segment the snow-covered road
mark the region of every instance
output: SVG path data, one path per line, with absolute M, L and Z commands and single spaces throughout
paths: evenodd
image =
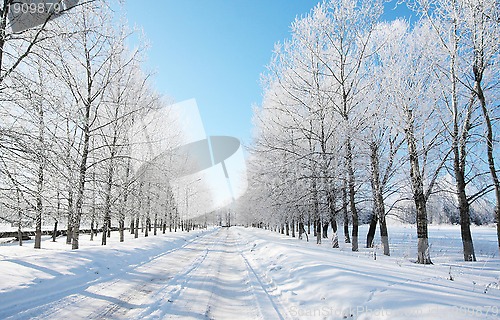
M 46 289 L 32 291 L 27 295 L 4 300 L 10 305 L 3 304 L 0 310 L 0 318 L 25 319 L 71 319 L 75 318 L 100 319 L 122 318 L 149 319 L 168 318 L 177 319 L 287 319 L 286 311 L 275 298 L 268 294 L 262 280 L 254 271 L 240 248 L 237 235 L 229 228 L 220 228 L 207 232 L 188 241 L 183 245 L 157 255 L 146 262 L 137 265 L 127 266 L 103 278 L 93 281 L 81 276 L 68 276 L 65 283 L 56 278 L 55 284 L 42 286 Z
M 61 237 L 55 242 L 46 239 L 39 251 L 28 242 L 22 247 L 11 244 L 0 245 L 0 319 L 258 319 L 454 319 L 500 319 L 500 261 L 498 257 L 495 228 L 479 227 L 473 229 L 478 262 L 472 263 L 462 262 L 460 232 L 458 226 L 432 226 L 430 230 L 433 246 L 434 265 L 417 265 L 413 260 L 415 247 L 414 226 L 392 226 L 390 241 L 393 255 L 389 257 L 381 255 L 380 248 L 360 248 L 360 252 L 352 252 L 349 244 L 340 243 L 341 249 L 333 249 L 326 238 L 321 245 L 259 229 L 238 227 L 167 233 L 119 242 L 116 234 L 110 238 L 107 246 L 101 246 L 98 241 L 91 242 L 85 235 L 81 240 L 81 249 L 72 251 Z M 366 232 L 367 226 L 362 226 L 362 232 Z
M 212 234 L 201 238 L 175 253 L 187 257 L 191 257 L 191 262 L 183 267 L 184 271 L 170 281 L 151 306 L 151 310 L 146 310 L 139 318 L 152 318 L 169 316 L 173 318 L 218 319 L 224 318 L 237 319 L 282 319 L 283 310 L 279 307 L 277 301 L 268 295 L 259 277 L 253 270 L 243 255 L 235 233 L 231 229 L 223 228 Z M 164 304 L 166 299 L 168 303 Z

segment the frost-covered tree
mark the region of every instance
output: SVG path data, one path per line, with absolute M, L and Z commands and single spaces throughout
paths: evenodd
M 320 36 L 325 38 L 325 50 L 320 58 L 325 69 L 325 74 L 328 82 L 326 93 L 333 108 L 341 118 L 344 129 L 345 164 L 347 172 L 348 193 L 353 226 L 352 235 L 352 251 L 358 251 L 358 211 L 356 204 L 355 153 L 356 146 L 354 142 L 356 130 L 363 122 L 363 110 L 366 106 L 364 101 L 369 93 L 370 71 L 366 68 L 367 58 L 372 54 L 370 41 L 382 12 L 382 3 L 378 1 L 361 2 L 348 0 L 344 1 L 331 1 L 319 6 L 317 10 L 322 10 L 325 17 Z
M 72 107 L 78 111 L 75 123 L 80 135 L 77 165 L 77 185 L 76 189 L 74 213 L 71 218 L 72 226 L 72 249 L 79 249 L 79 231 L 82 218 L 85 196 L 85 188 L 92 150 L 91 145 L 98 129 L 104 124 L 99 122 L 101 109 L 107 105 L 107 94 L 111 84 L 115 81 L 119 81 L 114 64 L 121 52 L 114 43 L 124 40 L 116 36 L 108 8 L 92 5 L 75 8 L 75 14 L 71 16 L 71 21 L 75 26 L 75 31 L 64 45 L 59 47 L 57 53 L 60 78 L 70 93 Z M 93 148 L 99 148 L 96 144 Z
M 425 264 L 431 263 L 428 240 L 428 231 L 427 202 L 432 193 L 438 176 L 448 156 L 448 152 L 441 153 L 440 147 L 443 143 L 443 133 L 440 114 L 436 108 L 437 104 L 438 94 L 435 89 L 435 84 L 432 59 L 428 58 L 427 50 L 433 50 L 428 47 L 424 48 L 419 43 L 434 43 L 427 25 L 423 24 L 416 24 L 411 31 L 406 21 L 395 21 L 399 28 L 394 30 L 400 37 L 390 45 L 384 46 L 384 53 L 380 55 L 380 61 L 386 74 L 384 85 L 390 93 L 389 100 L 398 116 L 398 129 L 405 135 L 406 149 L 409 162 L 409 174 L 412 198 L 415 205 L 417 218 L 418 254 L 417 262 Z
M 459 212 L 464 256 L 465 261 L 476 261 L 470 228 L 470 219 L 471 204 L 492 189 L 490 185 L 484 185 L 472 193 L 468 190 L 471 183 L 482 174 L 485 168 L 480 162 L 468 160 L 476 158 L 486 158 L 491 173 L 498 212 L 499 188 L 493 154 L 493 131 L 490 117 L 492 100 L 496 99 L 492 93 L 497 88 L 498 78 L 495 71 L 498 59 L 498 44 L 499 28 L 498 24 L 499 8 L 495 2 L 486 1 L 452 0 L 416 1 L 415 7 L 431 25 L 441 53 L 434 56 L 437 68 L 437 72 L 443 92 L 443 104 L 449 111 L 450 124 L 449 133 L 453 158 L 453 173 Z M 486 129 L 487 151 L 485 155 L 474 147 L 473 136 L 482 134 L 478 130 L 482 121 Z M 482 117 L 477 114 L 482 112 Z
M 270 222 L 286 228 L 288 219 L 313 221 L 318 243 L 325 230 L 325 223 L 330 219 L 335 234 L 337 212 L 342 212 L 347 236 L 347 212 L 351 213 L 353 228 L 353 250 L 358 250 L 357 207 L 367 191 L 371 189 L 372 222 L 367 239 L 368 247 L 372 244 L 378 220 L 385 254 L 389 254 L 388 234 L 385 218 L 389 211 L 400 208 L 416 222 L 418 239 L 417 262 L 424 264 L 431 263 L 427 228 L 429 199 L 438 191 L 451 191 L 444 170 L 451 162 L 462 227 L 465 260 L 475 260 L 470 232 L 470 204 L 484 198 L 488 192 L 495 189 L 493 143 L 489 144 L 486 153 L 480 151 L 474 137 L 482 134 L 479 124 L 485 122 L 486 141 L 494 141 L 490 114 L 496 108 L 483 108 L 480 99 L 484 92 L 492 93 L 495 87 L 498 40 L 493 35 L 498 27 L 495 8 L 480 1 L 415 1 L 411 6 L 421 13 L 426 12 L 426 6 L 432 9 L 410 26 L 407 21 L 379 22 L 382 5 L 376 1 L 347 1 L 323 2 L 292 24 L 292 37 L 277 46 L 265 77 L 263 104 L 254 112 L 255 140 L 252 148 L 251 187 L 247 201 L 258 201 L 262 207 L 255 222 Z M 487 186 L 481 180 L 488 166 L 494 182 Z M 488 81 L 488 90 L 481 89 L 482 81 Z M 448 205 L 443 210 L 450 216 L 453 210 Z M 435 198 L 429 207 L 437 208 Z M 406 201 L 403 207 L 398 206 L 400 201 Z

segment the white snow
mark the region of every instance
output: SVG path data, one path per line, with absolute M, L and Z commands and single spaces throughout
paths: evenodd
M 72 251 L 62 237 L 54 243 L 47 237 L 38 251 L 29 240 L 22 248 L 13 243 L 0 245 L 0 319 L 105 319 L 381 319 L 500 319 L 500 260 L 498 256 L 495 228 L 478 226 L 472 230 L 478 262 L 470 263 L 462 262 L 459 226 L 430 226 L 431 256 L 435 265 L 419 265 L 414 263 L 416 243 L 414 226 L 390 227 L 391 257 L 383 256 L 381 248 L 369 249 L 361 248 L 359 252 L 351 252 L 349 244 L 341 243 L 341 249 L 330 249 L 330 240 L 325 239 L 321 245 L 281 235 L 270 231 L 241 227 L 221 228 L 162 234 L 134 239 L 128 234 L 125 243 L 119 243 L 114 233 L 106 246 L 100 246 L 100 237 L 91 243 L 87 234 L 82 236 L 79 250 Z M 366 235 L 366 226 L 362 226 L 359 235 Z

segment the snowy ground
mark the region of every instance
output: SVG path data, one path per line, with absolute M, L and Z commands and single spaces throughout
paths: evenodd
M 89 242 L 87 236 L 82 236 L 81 249 L 70 251 L 62 238 L 53 244 L 48 238 L 43 243 L 43 249 L 36 251 L 28 240 L 22 248 L 12 244 L 0 244 L 0 319 L 111 319 L 396 319 L 500 319 L 500 268 L 494 228 L 473 228 L 478 263 L 461 262 L 459 227 L 430 226 L 433 266 L 424 266 L 413 263 L 415 244 L 414 228 L 407 225 L 389 228 L 392 250 L 392 257 L 384 257 L 378 248 L 351 252 L 348 244 L 341 243 L 341 249 L 331 249 L 328 239 L 318 246 L 312 239 L 309 243 L 263 230 L 238 227 L 212 229 L 187 233 L 172 233 L 118 242 L 114 234 L 109 245 L 101 247 L 99 241 Z M 367 234 L 364 226 L 359 234 Z

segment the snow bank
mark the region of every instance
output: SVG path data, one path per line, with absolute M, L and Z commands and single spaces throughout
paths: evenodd
M 390 229 L 392 257 L 383 256 L 381 248 L 369 249 L 361 248 L 359 252 L 350 252 L 350 245 L 341 243 L 341 249 L 332 249 L 327 238 L 322 245 L 316 245 L 315 241 L 309 243 L 267 231 L 252 229 L 238 229 L 246 243 L 245 253 L 255 269 L 263 276 L 274 293 L 288 308 L 290 315 L 297 319 L 482 319 L 500 319 L 500 263 L 497 252 L 495 228 L 472 228 L 479 262 L 473 263 L 462 262 L 461 245 L 458 226 L 431 226 L 430 231 L 434 265 L 418 265 L 413 262 L 416 256 L 414 230 L 411 226 L 401 226 Z M 366 226 L 362 226 L 360 234 L 366 234 Z

